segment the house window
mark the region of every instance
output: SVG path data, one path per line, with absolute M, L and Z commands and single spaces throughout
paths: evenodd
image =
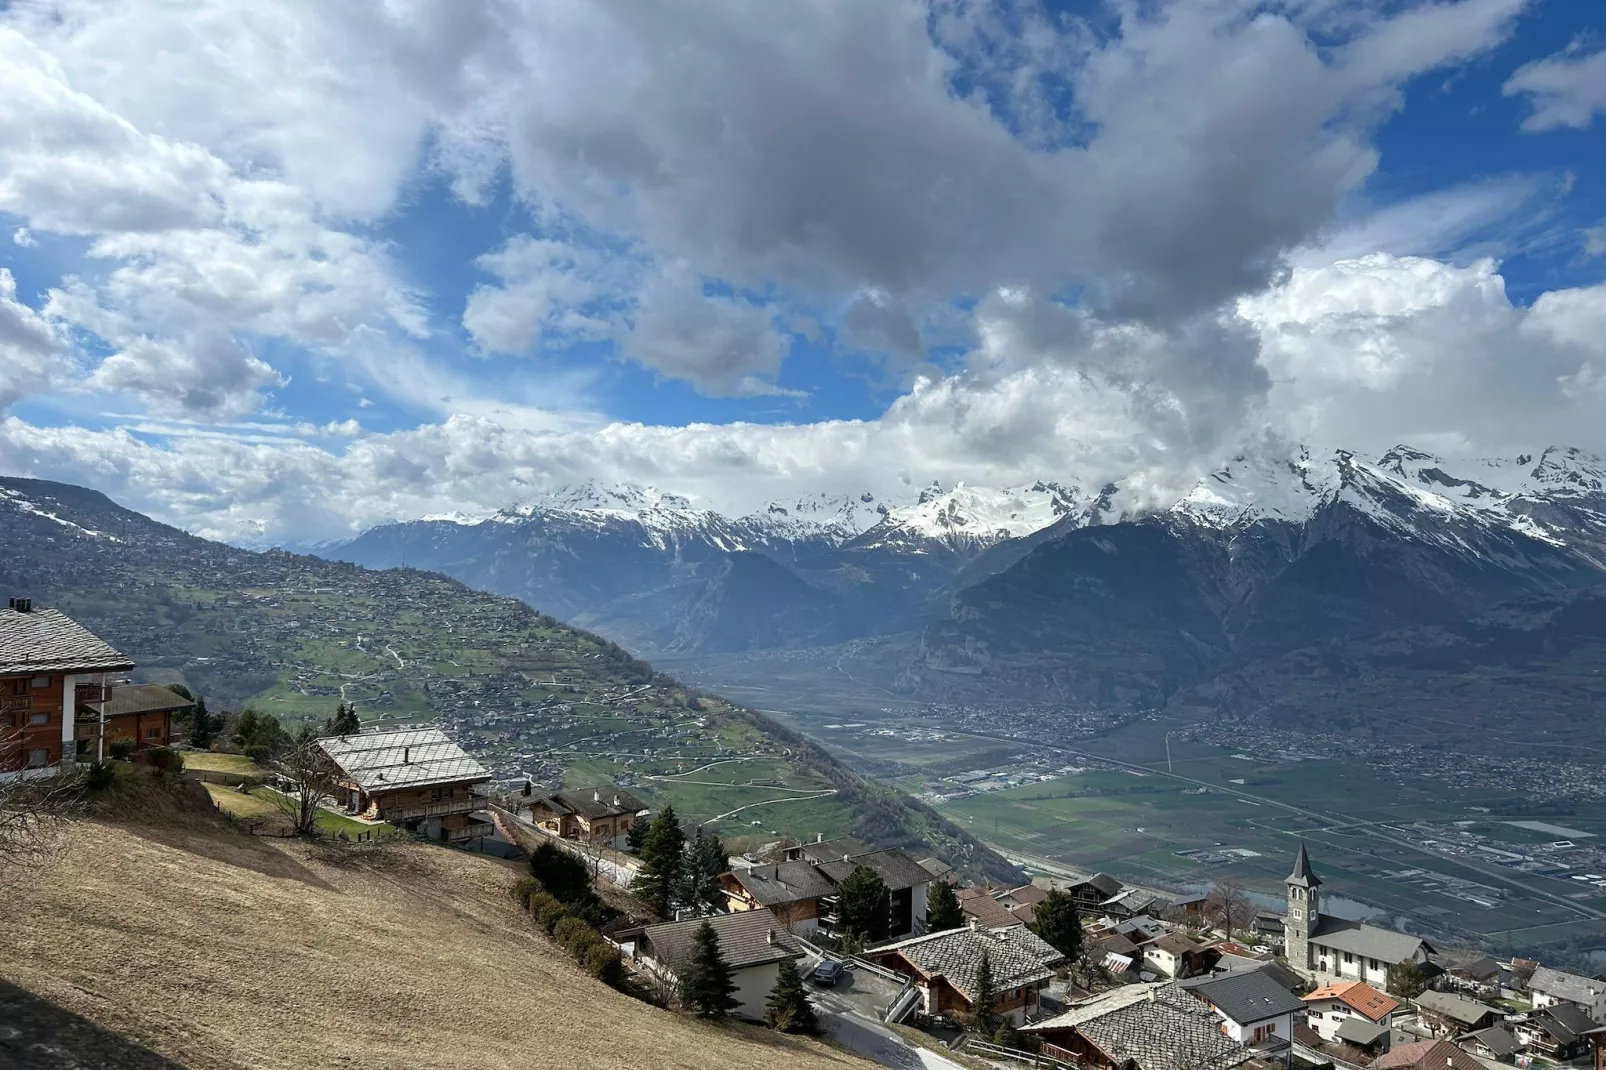
M 35 689 L 40 689 L 49 688 L 51 681 L 51 677 L 46 675 L 32 677 L 32 687 Z
M 43 748 L 29 749 L 27 763 L 28 767 L 33 768 L 46 767 L 49 763 L 49 753 L 48 749 Z
M 146 738 L 149 740 L 158 740 L 161 734 L 161 730 L 160 726 L 153 726 L 146 729 Z
M 1349 965 L 1353 964 L 1355 961 L 1354 954 L 1346 951 L 1343 955 L 1343 960 L 1344 964 Z
M 1372 971 L 1376 971 L 1380 968 L 1378 960 L 1374 959 L 1369 959 L 1369 967 Z
M 48 724 L 50 720 L 50 715 L 48 711 L 42 711 L 40 712 L 33 712 L 30 716 L 30 723 L 36 725 Z

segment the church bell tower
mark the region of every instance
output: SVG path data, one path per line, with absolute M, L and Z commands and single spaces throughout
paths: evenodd
M 1320 918 L 1319 893 L 1320 880 L 1313 872 L 1305 846 L 1302 842 L 1293 870 L 1285 882 L 1287 889 L 1287 911 L 1284 924 L 1285 952 L 1288 963 L 1297 970 L 1307 972 L 1311 971 L 1309 939 L 1316 929 Z

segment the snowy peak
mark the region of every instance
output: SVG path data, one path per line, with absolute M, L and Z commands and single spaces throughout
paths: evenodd
M 771 501 L 764 508 L 742 518 L 738 523 L 763 537 L 794 540 L 822 539 L 834 545 L 848 540 L 879 523 L 888 511 L 888 507 L 867 491 L 858 494 L 838 495 L 823 492 L 794 499 Z
M 921 492 L 914 504 L 888 510 L 885 518 L 856 544 L 861 548 L 898 546 L 915 550 L 923 543 L 938 543 L 955 550 L 974 551 L 1004 540 L 1030 535 L 1072 515 L 1087 523 L 1100 510 L 1099 501 L 1088 499 L 1078 488 L 1042 481 L 1002 490 L 960 483 L 946 491 L 935 483 Z
M 662 491 L 655 487 L 622 483 L 607 485 L 593 480 L 574 486 L 565 486 L 539 496 L 505 512 L 512 515 L 529 516 L 538 513 L 593 513 L 633 518 L 703 512 L 694 509 L 691 500 L 683 496 Z
M 1340 481 L 1338 458 L 1350 459 L 1347 453 L 1317 460 L 1308 448 L 1300 445 L 1284 458 L 1268 454 L 1241 454 L 1204 479 L 1169 510 L 1173 515 L 1210 527 L 1240 526 L 1262 520 L 1277 520 L 1300 524 L 1310 519 L 1321 506 L 1335 495 Z

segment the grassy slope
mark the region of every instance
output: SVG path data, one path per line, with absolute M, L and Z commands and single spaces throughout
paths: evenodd
M 824 1046 L 741 1026 L 715 1027 L 652 1008 L 591 980 L 534 930 L 506 894 L 515 871 L 494 859 L 411 842 L 391 846 L 381 861 L 345 866 L 327 864 L 296 842 L 248 838 L 201 816 L 170 815 L 142 824 L 78 823 L 71 828 L 64 858 L 44 869 L 0 872 L 0 898 L 7 902 L 9 934 L 0 977 L 196 1070 L 299 1067 L 384 1068 L 701 1068 L 711 1066 L 850 1070 L 865 1063 Z

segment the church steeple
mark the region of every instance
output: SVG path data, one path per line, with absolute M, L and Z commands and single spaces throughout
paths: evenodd
M 1310 938 L 1320 924 L 1319 879 L 1313 871 L 1306 848 L 1302 841 L 1292 872 L 1285 880 L 1287 888 L 1287 912 L 1284 920 L 1285 954 L 1289 964 L 1298 970 L 1308 972 L 1310 968 Z
M 1302 840 L 1292 873 L 1285 881 L 1287 885 L 1310 889 L 1320 886 L 1322 882 L 1315 874 L 1311 866 L 1306 847 Z

